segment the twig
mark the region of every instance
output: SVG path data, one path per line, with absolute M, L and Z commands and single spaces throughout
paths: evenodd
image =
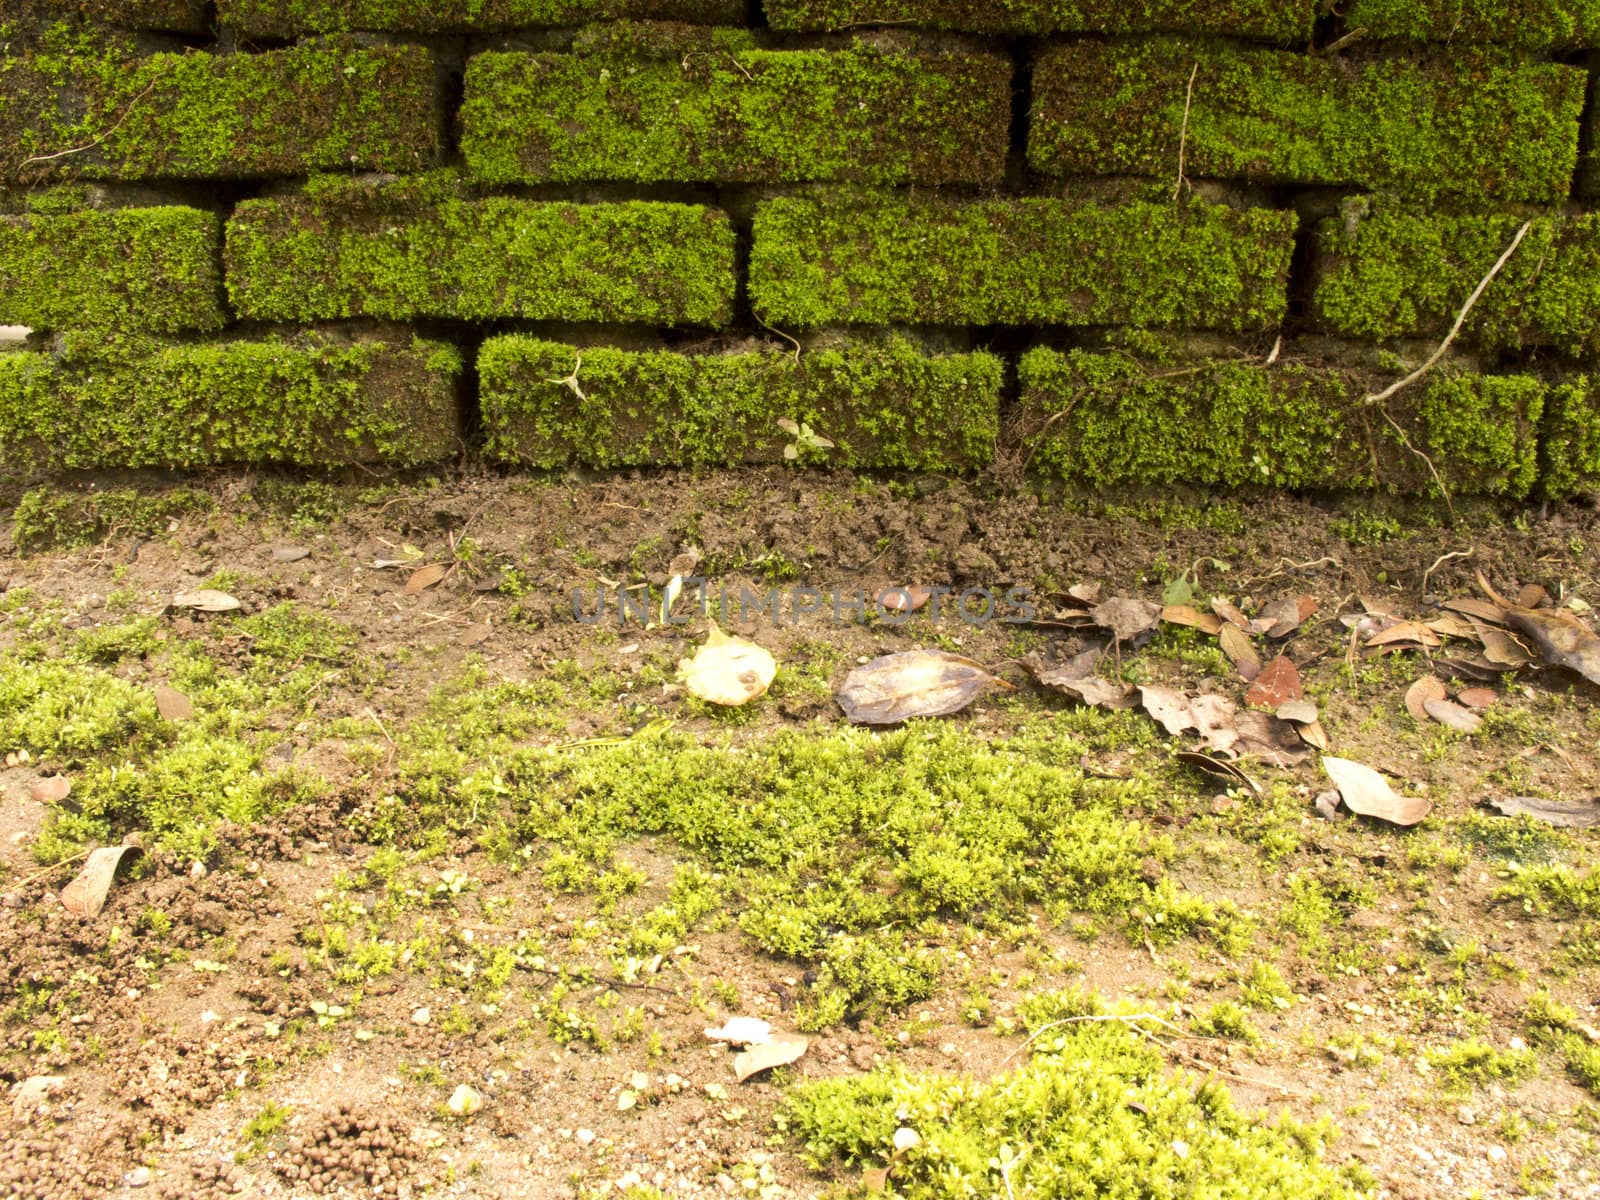
M 370 706 L 365 711 L 365 715 L 372 720 L 379 730 L 381 734 L 391 747 L 397 748 L 397 743 L 376 713 Z
M 1280 333 L 1276 338 L 1269 354 L 1265 361 L 1264 365 L 1271 366 L 1278 360 L 1282 347 L 1282 336 Z
M 8 896 L 17 893 L 30 884 L 51 874 L 60 868 L 88 857 L 91 851 L 85 851 L 32 872 L 16 880 L 3 894 Z
M 121 117 L 108 129 L 93 141 L 77 147 L 47 155 L 29 157 L 19 165 L 23 167 L 54 160 L 90 150 L 104 142 L 108 138 L 124 123 L 137 103 L 154 88 L 160 77 L 154 79 L 139 93 L 130 100 Z
M 1380 405 L 1378 410 L 1395 432 L 1405 449 L 1422 460 L 1429 471 L 1445 502 L 1453 523 L 1457 519 L 1450 493 L 1430 456 L 1413 444 L 1405 431 L 1388 411 Z
M 756 314 L 752 314 L 760 325 L 791 343 L 794 347 L 794 361 L 797 367 L 800 361 L 802 346 L 798 339 L 787 333 L 769 324 Z
M 1332 54 L 1364 37 L 1368 32 L 1368 28 L 1363 26 L 1352 30 L 1316 53 L 1323 55 L 1328 55 Z
M 1186 140 L 1194 85 L 1198 72 L 1199 64 L 1197 60 L 1194 65 L 1188 82 L 1180 135 L 1177 176 L 1173 196 L 1174 202 L 1179 199 L 1185 180 L 1184 174 L 1186 153 Z
M 1425 595 L 1427 591 L 1428 580 L 1434 571 L 1446 562 L 1454 559 L 1469 558 L 1476 552 L 1472 547 L 1465 551 L 1448 552 L 1438 557 L 1423 574 L 1421 584 L 1421 592 Z

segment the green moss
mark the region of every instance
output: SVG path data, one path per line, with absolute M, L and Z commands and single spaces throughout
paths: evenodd
M 9 15 L 24 23 L 43 23 L 68 18 L 81 18 L 92 23 L 130 29 L 199 33 L 206 29 L 205 6 L 198 0 L 8 0 Z
M 489 339 L 478 356 L 487 456 L 547 469 L 577 461 L 596 467 L 781 462 L 794 439 L 777 422 L 805 423 L 835 445 L 803 456 L 831 466 L 957 470 L 989 462 L 997 433 L 1002 365 L 988 354 L 929 357 L 902 339 L 807 352 L 796 365 L 793 354 L 775 351 L 704 355 L 577 348 L 520 336 Z M 583 399 L 562 379 L 575 377 Z
M 1370 37 L 1445 42 L 1455 45 L 1477 42 L 1505 43 L 1532 49 L 1594 45 L 1600 38 L 1600 4 L 1593 0 L 1354 0 L 1343 15 L 1350 29 L 1364 28 Z
M 1213 43 L 1158 39 L 1137 43 L 1073 42 L 1048 48 L 1036 64 L 1027 161 L 1045 174 L 1129 173 L 1173 179 L 1182 140 L 1187 176 L 1383 188 L 1419 195 L 1545 201 L 1566 199 L 1577 163 L 1577 138 L 1587 76 L 1578 68 L 1530 62 L 1495 51 L 1453 47 L 1447 56 L 1346 60 L 1262 50 L 1239 50 Z
M 770 200 L 756 210 L 749 286 L 752 303 L 761 319 L 780 327 L 835 323 L 1128 324 L 1245 330 L 1271 328 L 1282 316 L 1296 221 L 1294 214 L 1255 208 L 1245 211 L 1199 203 L 1110 205 L 1059 199 L 963 201 L 843 193 Z
M 1312 316 L 1326 330 L 1357 338 L 1443 337 L 1464 304 L 1510 244 L 1524 218 L 1499 214 L 1457 216 L 1428 213 L 1386 201 L 1362 197 L 1346 201 L 1340 218 L 1323 222 L 1317 229 L 1318 272 L 1312 300 Z M 1460 335 L 1461 342 L 1495 350 L 1551 345 L 1575 356 L 1591 357 L 1600 352 L 1600 218 L 1585 214 L 1536 218 L 1515 252 L 1474 303 Z
M 301 174 L 314 170 L 415 170 L 430 164 L 439 152 L 441 126 L 431 54 L 419 46 L 363 47 L 351 38 L 335 38 L 278 51 L 221 56 L 196 52 L 132 57 L 123 53 L 0 57 L 0 125 L 11 134 L 0 146 L 0 178 L 29 178 L 54 173 L 87 178 L 240 177 Z
M 218 21 L 250 37 L 289 37 L 300 33 L 357 30 L 405 33 L 431 33 L 493 31 L 542 26 L 570 26 L 617 19 L 650 18 L 712 24 L 737 24 L 746 18 L 743 0 L 218 0 Z
M 19 553 L 28 554 L 83 545 L 116 535 L 149 536 L 164 532 L 170 520 L 211 511 L 215 503 L 209 494 L 184 487 L 148 494 L 129 489 L 69 491 L 45 487 L 29 490 L 18 501 L 12 515 L 12 540 Z
M 0 747 L 5 752 L 23 748 L 55 770 L 89 762 L 95 755 L 137 745 L 154 736 L 159 723 L 153 694 L 109 673 L 60 661 L 26 662 L 12 655 L 0 659 Z
M 400 318 L 432 316 L 478 319 L 499 317 L 721 326 L 731 319 L 735 286 L 733 229 L 725 213 L 709 208 L 653 202 L 594 204 L 532 201 L 503 197 L 469 201 L 457 190 L 451 175 L 434 175 L 377 187 L 331 179 L 314 182 L 303 195 L 241 202 L 226 229 L 226 262 L 229 293 L 241 317 L 280 321 L 328 320 L 357 316 Z
M 1424 1052 L 1424 1059 L 1432 1069 L 1439 1072 L 1451 1086 L 1461 1087 L 1471 1084 L 1487 1084 L 1497 1081 L 1516 1081 L 1532 1075 L 1536 1068 L 1536 1056 L 1527 1049 L 1500 1051 L 1476 1037 L 1457 1042 L 1447 1047 L 1431 1048 Z
M 1557 498 L 1600 489 L 1600 379 L 1582 374 L 1549 388 L 1543 432 L 1540 445 L 1541 494 Z
M 453 379 L 461 365 L 453 355 L 443 370 L 437 343 L 372 341 L 340 342 L 315 335 L 255 342 L 169 344 L 143 339 L 72 334 L 59 358 L 33 353 L 0 355 L 0 458 L 9 474 L 95 467 L 187 467 L 227 463 L 280 463 L 331 465 L 374 460 L 406 465 L 434 461 L 451 453 L 456 443 Z
M 988 0 L 766 0 L 765 11 L 772 28 L 789 31 L 826 30 L 873 24 L 912 25 L 992 34 L 1035 35 L 1076 32 L 1109 33 L 1176 32 L 1204 33 L 1272 41 L 1293 42 L 1309 40 L 1319 6 L 1312 0 L 1156 0 L 1013 0 L 1001 4 Z
M 588 180 L 763 182 L 842 180 L 875 183 L 998 183 L 1004 170 L 1010 117 L 1011 61 L 999 53 L 946 48 L 915 51 L 858 43 L 844 50 L 760 50 L 740 31 L 716 31 L 697 40 L 704 45 L 664 56 L 621 53 L 609 46 L 576 54 L 480 54 L 467 67 L 461 143 L 469 172 L 488 183 Z
M 1382 385 L 1381 376 L 1288 360 L 1268 368 L 1243 360 L 1201 359 L 1184 368 L 1157 370 L 1127 355 L 1036 349 L 1023 356 L 1020 371 L 1030 461 L 1043 472 L 1092 485 L 1120 483 L 1375 489 L 1426 493 L 1435 487 L 1430 470 L 1377 411 L 1360 401 Z M 1526 496 L 1538 477 L 1537 429 L 1546 388 L 1532 377 L 1488 377 L 1445 372 L 1392 399 L 1386 407 L 1414 447 L 1426 453 L 1452 493 Z
M 180 207 L 155 207 L 0 218 L 0 321 L 49 330 L 108 328 L 124 331 L 162 333 L 216 330 L 228 322 L 222 299 L 220 260 L 222 223 L 216 214 Z

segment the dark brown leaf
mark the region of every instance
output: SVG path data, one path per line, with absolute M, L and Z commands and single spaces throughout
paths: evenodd
M 978 697 L 991 684 L 1000 682 L 976 661 L 938 650 L 913 650 L 882 656 L 851 671 L 835 697 L 848 720 L 862 724 L 897 724 L 916 717 L 942 716 L 962 709 Z
M 1535 644 L 1540 656 L 1547 665 L 1561 667 L 1574 671 L 1593 683 L 1600 684 L 1600 638 L 1575 618 L 1565 613 L 1520 607 L 1507 607 L 1507 618 L 1512 627 L 1526 636 Z
M 1307 595 L 1283 597 L 1267 605 L 1259 612 L 1255 624 L 1263 628 L 1267 637 L 1274 639 L 1285 638 L 1298 629 L 1317 610 L 1318 602 L 1314 597 Z
M 1447 695 L 1447 689 L 1442 680 L 1433 675 L 1427 675 L 1414 682 L 1408 689 L 1404 698 L 1405 707 L 1412 718 L 1420 724 L 1427 724 L 1429 717 L 1425 705 L 1428 700 L 1444 700 Z
M 1302 685 L 1298 670 L 1289 658 L 1281 655 L 1266 663 L 1244 694 L 1244 699 L 1247 706 L 1274 709 L 1287 702 L 1301 699 L 1303 694 Z
M 1482 718 L 1472 711 L 1447 699 L 1430 698 L 1424 701 L 1424 709 L 1429 716 L 1440 723 L 1459 732 L 1470 734 L 1478 731 L 1482 724 Z
M 1175 752 L 1175 758 L 1202 773 L 1242 787 L 1259 799 L 1263 794 L 1259 785 L 1231 761 L 1198 750 L 1183 750 Z
M 415 595 L 439 583 L 448 574 L 448 567 L 442 564 L 428 564 L 419 568 L 410 575 L 403 589 L 404 595 Z
M 1576 828 L 1600 827 L 1600 800 L 1590 800 L 1573 803 L 1563 803 L 1532 797 L 1509 797 L 1487 800 L 1486 804 L 1508 817 L 1524 814 L 1559 827 Z
M 1396 793 L 1386 779 L 1373 768 L 1351 760 L 1325 755 L 1322 759 L 1323 768 L 1338 789 L 1345 806 L 1353 812 L 1401 826 L 1411 826 L 1422 820 L 1432 808 L 1431 802 L 1423 798 L 1402 796 Z
M 1254 680 L 1261 671 L 1260 659 L 1249 638 L 1238 626 L 1230 623 L 1224 625 L 1219 634 L 1219 642 L 1224 653 L 1233 663 L 1241 676 L 1248 681 Z
M 1291 767 L 1309 760 L 1313 752 L 1304 743 L 1295 725 L 1263 712 L 1245 712 L 1238 715 L 1236 727 L 1240 737 L 1235 748 L 1239 754 L 1253 756 L 1270 765 L 1282 768 Z

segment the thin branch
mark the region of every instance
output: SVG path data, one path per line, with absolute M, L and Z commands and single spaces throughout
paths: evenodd
M 1185 180 L 1186 139 L 1194 86 L 1200 64 L 1196 61 L 1191 72 L 1187 87 L 1185 105 L 1180 133 L 1180 141 L 1177 176 L 1173 196 L 1174 202 L 1179 199 Z
M 90 150 L 104 142 L 127 120 L 137 103 L 153 89 L 159 81 L 159 77 L 150 82 L 144 89 L 130 100 L 121 117 L 108 129 L 92 141 L 81 146 L 47 155 L 30 157 L 25 160 L 19 165 L 23 167 L 51 161 Z
M 1474 547 L 1463 551 L 1448 552 L 1439 556 L 1427 569 L 1422 576 L 1420 591 L 1426 596 L 1428 581 L 1433 572 L 1449 560 L 1469 558 L 1475 553 Z
M 802 351 L 802 346 L 799 340 L 791 335 L 769 324 L 758 315 L 753 313 L 752 314 L 760 325 L 791 343 L 794 347 L 794 361 L 797 367 L 799 365 Z

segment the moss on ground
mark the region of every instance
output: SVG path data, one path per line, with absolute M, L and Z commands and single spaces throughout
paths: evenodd
M 251 37 L 289 37 L 306 32 L 373 31 L 404 33 L 432 33 L 493 31 L 542 26 L 572 26 L 610 20 L 648 18 L 735 26 L 746 18 L 745 5 L 739 0 L 218 0 L 218 22 Z
M 418 316 L 537 319 L 721 326 L 731 320 L 735 283 L 733 228 L 726 214 L 711 208 L 656 202 L 596 203 L 540 202 L 504 197 L 469 200 L 449 173 L 375 185 L 329 178 L 313 181 L 302 195 L 242 202 L 227 225 L 225 257 L 229 295 L 241 317 L 296 322 L 361 316 L 404 319 Z
M 1004 172 L 1010 115 L 1012 61 L 1000 53 L 947 47 L 919 51 L 861 43 L 839 50 L 761 50 L 745 30 L 714 30 L 691 40 L 674 31 L 622 27 L 570 54 L 487 53 L 475 56 L 467 67 L 461 143 L 469 172 L 488 183 L 590 180 L 769 182 L 835 180 L 875 183 L 995 184 Z
M 1268 368 L 1246 360 L 1206 359 L 1167 369 L 1127 355 L 1036 349 L 1023 356 L 1020 370 L 1029 460 L 1037 470 L 1091 486 L 1119 483 L 1374 489 L 1427 494 L 1437 488 L 1428 465 L 1406 445 L 1378 409 L 1361 404 L 1362 397 L 1383 386 L 1377 375 L 1287 360 Z M 1494 377 L 1444 372 L 1436 374 L 1388 402 L 1386 409 L 1454 494 L 1527 496 L 1539 477 L 1537 430 L 1547 388 L 1529 376 Z
M 960 470 L 990 461 L 997 431 L 1002 363 L 989 354 L 927 356 L 901 339 L 807 352 L 801 358 L 779 351 L 701 355 L 577 348 L 519 335 L 487 341 L 478 357 L 488 457 L 543 468 L 559 468 L 575 461 L 597 467 L 652 465 L 731 465 L 748 462 L 782 462 L 790 446 L 797 461 L 849 467 Z M 808 443 L 778 424 L 786 420 L 834 443 L 831 449 Z
M 756 209 L 749 288 L 758 317 L 779 327 L 850 323 L 1054 324 L 1074 325 L 1123 324 L 1247 330 L 1272 328 L 1286 312 L 1286 284 L 1296 225 L 1295 214 L 1263 209 L 1240 210 L 1198 202 L 1109 205 L 1073 200 L 1041 199 L 970 201 L 832 192 L 771 200 Z
M 215 502 L 208 493 L 183 487 L 152 495 L 121 488 L 78 492 L 42 487 L 24 493 L 11 513 L 12 544 L 24 555 L 90 544 L 118 534 L 148 537 L 163 532 L 171 520 L 212 511 Z
M 132 337 L 74 334 L 67 337 L 61 356 L 32 353 L 0 355 L 0 458 L 8 475 L 93 467 L 190 467 L 231 463 L 282 463 L 310 466 L 376 461 L 407 465 L 436 461 L 455 450 L 457 429 L 453 384 L 463 364 L 453 347 L 419 340 L 340 342 L 313 334 L 265 341 L 173 344 Z
M 1393 189 L 1416 197 L 1553 201 L 1567 197 L 1577 162 L 1578 131 L 1587 80 L 1583 70 L 1483 49 L 1452 48 L 1448 56 L 1369 58 L 1354 62 L 1267 50 L 1241 50 L 1212 42 L 1154 39 L 1143 42 L 1070 42 L 1043 51 L 1034 70 L 1034 102 L 1028 138 L 1028 162 L 1047 174 L 1131 173 L 1170 179 L 1176 175 L 1181 140 L 1188 176 Z
M 1563 48 L 1594 45 L 1600 38 L 1600 4 L 1594 0 L 1354 0 L 1343 15 L 1350 29 L 1363 28 L 1373 38 L 1446 42 L 1456 45 L 1478 42 L 1501 43 L 1532 49 Z
M 1225 4 L 1202 0 L 1137 0 L 1133 4 L 1112 0 L 1011 0 L 1000 5 L 989 0 L 767 0 L 765 11 L 772 28 L 788 31 L 815 31 L 874 24 L 911 25 L 943 29 L 1018 36 L 1076 32 L 1103 33 L 1176 32 L 1210 34 L 1279 42 L 1308 41 L 1319 7 L 1314 0 L 1229 0 Z
M 90 178 L 230 178 L 301 174 L 316 170 L 407 171 L 429 166 L 440 151 L 441 121 L 431 53 L 418 46 L 367 47 L 346 36 L 259 54 L 160 53 L 142 57 L 96 51 L 92 35 L 84 51 L 0 56 L 0 125 L 11 134 L 0 147 L 0 179 L 24 179 L 53 174 Z
M 105 328 L 125 332 L 169 333 L 217 330 L 228 322 L 223 302 L 220 262 L 222 223 L 217 214 L 181 207 L 169 206 L 0 217 L 0 321 L 47 330 Z

